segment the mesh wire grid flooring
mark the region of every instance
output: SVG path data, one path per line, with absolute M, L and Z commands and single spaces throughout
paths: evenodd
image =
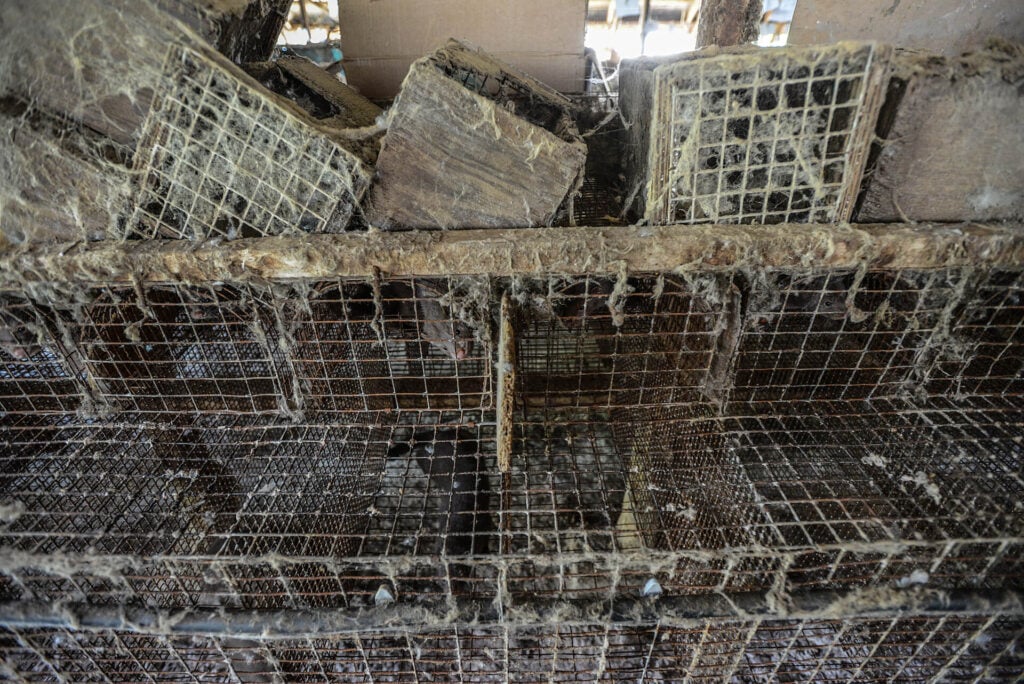
M 288 681 L 405 682 L 440 681 L 501 682 L 580 682 L 580 672 L 593 679 L 620 681 L 926 681 L 930 680 L 996 682 L 1014 680 L 1024 666 L 1018 649 L 1024 628 L 1022 619 L 969 614 L 946 616 L 803 620 L 704 621 L 686 627 L 660 626 L 563 625 L 529 629 L 477 626 L 403 633 L 270 639 L 234 637 L 142 635 L 120 630 L 86 631 L 23 628 L 0 630 L 0 646 L 7 674 L 29 681 L 49 681 L 60 675 L 106 681 L 269 681 L 276 676 Z
M 8 332 L 0 380 L 4 444 L 0 544 L 6 548 L 2 592 L 8 602 L 65 601 L 101 607 L 373 610 L 380 586 L 454 630 L 439 636 L 400 626 L 357 656 L 345 649 L 367 636 L 326 639 L 324 649 L 302 652 L 379 681 L 403 681 L 432 671 L 463 680 L 564 678 L 596 657 L 611 678 L 675 679 L 682 670 L 744 679 L 824 676 L 930 678 L 947 666 L 969 678 L 1000 678 L 1017 656 L 1019 619 L 984 615 L 969 630 L 944 632 L 959 616 L 909 617 L 895 656 L 882 661 L 895 617 L 864 631 L 824 619 L 709 622 L 695 632 L 646 624 L 637 640 L 625 626 L 560 630 L 552 614 L 530 629 L 513 616 L 547 602 L 579 606 L 638 594 L 652 576 L 672 596 L 911 586 L 995 590 L 1021 586 L 1021 460 L 1022 272 L 975 268 L 961 270 L 731 273 L 505 280 L 480 278 L 343 279 L 292 287 L 246 285 L 105 287 L 67 309 L 13 296 L 3 300 Z M 204 637 L 215 654 L 188 651 L 194 640 L 106 632 L 101 636 L 14 628 L 8 661 L 21 673 L 77 663 L 62 647 L 107 663 L 88 639 L 157 639 L 153 668 L 208 669 L 209 679 L 230 678 L 231 648 L 266 650 L 265 661 L 244 655 L 245 667 L 302 668 L 267 645 Z M 497 468 L 490 301 L 507 288 L 514 295 L 517 350 L 513 460 L 507 474 Z M 440 425 L 467 426 L 457 439 L 477 442 L 473 510 L 455 510 L 456 482 L 432 465 L 441 455 L 409 457 L 395 448 Z M 475 610 L 489 616 L 479 628 L 505 645 L 490 655 L 424 658 L 420 639 L 472 640 Z M 803 663 L 802 635 L 817 630 L 828 645 L 862 637 L 853 656 L 834 645 L 823 660 Z M 991 638 L 1005 646 L 964 661 L 983 625 L 1014 625 Z M 486 538 L 469 553 L 451 554 L 446 539 L 455 533 Z M 98 666 L 112 679 L 138 677 L 141 660 Z M 659 649 L 673 649 L 676 661 L 654 658 Z
M 723 419 L 666 421 L 661 429 L 677 438 L 632 454 L 602 420 L 566 424 L 563 417 L 521 425 L 510 475 L 504 481 L 493 460 L 493 431 L 483 423 L 472 433 L 484 455 L 472 526 L 457 530 L 452 485 L 430 475 L 423 462 L 392 451 L 413 430 L 436 426 L 440 416 L 393 417 L 394 425 L 351 426 L 256 424 L 170 430 L 134 427 L 23 427 L 5 430 L 4 518 L 0 543 L 17 558 L 6 566 L 4 593 L 8 599 L 82 600 L 168 607 L 186 606 L 200 594 L 219 605 L 278 608 L 365 605 L 383 580 L 393 581 L 405 601 L 503 597 L 510 605 L 529 605 L 539 597 L 592 600 L 637 593 L 653 572 L 671 594 L 759 591 L 778 586 L 799 590 L 905 583 L 922 571 L 932 587 L 1015 587 L 1022 573 L 1020 441 L 1024 426 L 1012 403 L 988 401 L 969 407 L 940 402 L 926 411 L 893 402 L 828 406 L 833 416 L 740 413 Z M 75 578 L 46 571 L 48 555 L 83 557 Z M 446 555 L 445 536 L 457 533 L 482 537 L 466 556 Z M 317 591 L 288 588 L 314 566 L 323 586 Z M 116 558 L 99 578 L 91 555 Z M 41 571 L 19 569 L 18 562 L 41 562 Z

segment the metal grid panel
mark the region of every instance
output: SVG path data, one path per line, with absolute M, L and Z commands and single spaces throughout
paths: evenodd
M 37 321 L 63 368 L 81 367 L 72 405 L 120 407 L 100 420 L 73 416 L 62 404 L 42 413 L 12 399 L 3 403 L 0 544 L 8 549 L 0 577 L 0 597 L 7 601 L 58 601 L 96 606 L 244 610 L 327 609 L 352 618 L 373 610 L 383 587 L 395 606 L 453 629 L 430 643 L 411 626 L 361 633 L 344 665 L 383 681 L 416 678 L 569 680 L 603 666 L 609 677 L 713 677 L 798 679 L 887 677 L 928 679 L 977 645 L 948 613 L 869 636 L 837 621 L 743 622 L 691 631 L 665 623 L 640 630 L 558 626 L 565 614 L 636 598 L 650 579 L 689 604 L 759 593 L 751 615 L 800 592 L 861 587 L 1015 588 L 1024 574 L 1021 460 L 1021 273 L 967 270 L 726 273 L 499 280 L 455 278 L 343 279 L 286 286 L 149 286 L 97 289 L 68 309 L 10 300 L 11 321 Z M 182 667 L 246 679 L 265 668 L 317 678 L 336 667 L 335 639 L 323 651 L 307 643 L 235 657 L 253 646 L 237 635 L 212 656 L 184 656 L 180 644 L 161 645 L 151 667 Z M 499 471 L 490 301 L 507 290 L 515 304 L 517 360 L 510 469 Z M 77 664 L 40 642 L 24 668 L 55 657 L 67 673 Z M 139 633 L 123 679 L 149 657 Z M 978 658 L 997 673 L 1009 646 Z M 20 360 L 4 350 L 32 378 L 39 355 Z M 110 652 L 89 647 L 79 653 L 96 661 Z M 16 344 L 32 326 L 12 325 Z
M 658 223 L 743 223 L 832 222 L 848 220 L 864 160 L 861 152 L 865 138 L 871 133 L 879 104 L 878 61 L 885 58 L 883 50 L 872 44 L 801 48 L 699 58 L 661 67 L 657 72 L 656 106 L 668 109 L 663 116 L 670 136 L 661 136 L 661 127 L 652 126 L 651 159 L 659 171 L 651 174 L 649 218 Z
M 477 627 L 282 639 L 235 637 L 138 635 L 121 631 L 82 632 L 52 629 L 4 629 L 0 643 L 7 672 L 26 681 L 56 681 L 60 674 L 110 681 L 265 681 L 278 677 L 287 681 L 412 682 L 439 680 L 467 682 L 571 682 L 584 678 L 603 681 L 928 681 L 939 678 L 985 682 L 1006 681 L 1018 676 L 1024 664 L 1019 651 L 1024 625 L 1021 619 L 968 614 L 943 617 L 898 617 L 882 619 L 702 621 L 688 627 L 649 625 L 575 625 L 516 629 Z
M 602 406 L 608 408 L 709 401 L 716 391 L 711 385 L 722 369 L 715 367 L 715 349 L 733 305 L 731 288 L 727 277 L 700 276 L 690 280 L 663 275 L 625 279 L 607 278 L 573 278 L 542 283 L 538 305 L 536 294 L 527 295 L 522 330 L 517 341 L 521 400 L 524 406 L 549 408 Z
M 1018 271 L 998 270 L 980 276 L 964 284 L 972 290 L 972 297 L 967 304 L 956 310 L 958 315 L 950 328 L 950 337 L 955 343 L 944 348 L 943 353 L 934 354 L 929 360 L 932 364 L 929 374 L 928 392 L 940 395 L 1004 394 L 1008 396 L 1024 394 L 1024 274 Z
M 9 413 L 41 413 L 45 412 L 70 413 L 83 404 L 84 396 L 81 374 L 68 356 L 62 351 L 63 347 L 49 332 L 46 309 L 36 306 L 30 299 L 6 294 L 0 301 L 0 409 Z
M 338 280 L 286 288 L 219 285 L 198 286 L 172 285 L 102 288 L 82 294 L 83 301 L 60 311 L 22 299 L 6 299 L 3 314 L 12 338 L 3 354 L 7 381 L 0 383 L 0 408 L 9 416 L 44 412 L 63 413 L 119 410 L 164 421 L 176 420 L 180 411 L 190 415 L 257 414 L 297 417 L 305 411 L 356 412 L 405 408 L 477 409 L 492 405 L 492 366 L 487 344 L 490 333 L 490 313 L 472 296 L 488 298 L 488 280 L 435 278 L 400 280 Z
M 270 236 L 300 232 L 342 232 L 369 182 L 358 159 L 321 133 L 303 124 L 238 75 L 231 74 L 207 56 L 189 48 L 176 46 L 169 49 L 163 72 L 168 91 L 159 94 L 148 117 L 134 163 L 140 179 L 133 214 L 126 228 L 128 237 L 203 239 Z
M 1012 402 L 980 402 L 972 406 L 938 403 L 926 410 L 901 404 L 830 404 L 822 414 L 731 411 L 726 419 L 633 415 L 637 429 L 612 428 L 600 413 L 570 422 L 562 415 L 521 420 L 509 474 L 497 470 L 493 426 L 486 415 L 366 414 L 363 426 L 219 422 L 182 428 L 8 427 L 0 501 L 5 507 L 0 544 L 25 556 L 9 564 L 11 598 L 48 598 L 92 590 L 52 584 L 46 556 L 89 552 L 122 557 L 158 557 L 152 565 L 119 569 L 119 585 L 95 589 L 96 593 L 174 605 L 204 596 L 218 603 L 285 607 L 306 602 L 301 563 L 307 561 L 325 584 L 320 596 L 329 603 L 372 594 L 384 576 L 399 583 L 402 595 L 432 601 L 500 596 L 528 606 L 539 596 L 590 599 L 638 591 L 656 566 L 665 589 L 677 594 L 764 590 L 775 585 L 816 588 L 865 584 L 919 583 L 950 587 L 1019 585 L 1024 519 L 1015 505 L 1024 491 L 1019 469 L 1024 421 Z M 471 445 L 468 451 L 445 450 L 454 439 Z M 290 567 L 264 561 L 267 556 L 292 558 Z M 89 563 L 83 563 L 78 580 L 92 582 Z

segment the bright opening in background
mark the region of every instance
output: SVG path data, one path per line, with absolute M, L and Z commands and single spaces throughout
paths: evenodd
M 641 36 L 640 17 L 642 0 L 589 0 L 585 42 L 587 47 L 593 49 L 602 62 L 616 64 L 619 59 L 647 56 L 660 56 L 695 50 L 696 45 L 696 30 L 701 0 L 651 0 L 646 39 Z M 765 47 L 785 45 L 797 0 L 765 0 L 758 44 Z

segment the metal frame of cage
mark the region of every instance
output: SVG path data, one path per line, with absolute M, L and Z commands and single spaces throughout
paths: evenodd
M 202 247 L 118 244 L 15 256 L 5 274 L 7 291 L 22 287 L 19 312 L 53 343 L 29 361 L 47 373 L 5 373 L 3 438 L 9 451 L 3 488 L 30 501 L 4 517 L 3 619 L 10 662 L 75 661 L 57 650 L 79 642 L 98 660 L 90 639 L 130 640 L 133 629 L 181 610 L 255 611 L 259 620 L 328 608 L 349 622 L 332 628 L 358 641 L 372 632 L 407 644 L 401 655 L 365 648 L 358 668 L 376 681 L 401 681 L 429 671 L 414 646 L 440 628 L 463 640 L 478 628 L 505 642 L 498 666 L 470 672 L 490 657 L 433 658 L 439 671 L 478 681 L 569 676 L 574 663 L 604 661 L 612 672 L 669 677 L 682 666 L 650 656 L 664 644 L 689 653 L 692 672 L 744 678 L 754 673 L 867 672 L 894 630 L 904 634 L 886 676 L 954 668 L 986 633 L 1003 646 L 978 661 L 977 676 L 1012 666 L 1020 634 L 1021 518 L 1012 503 L 1019 494 L 1021 354 L 1024 239 L 1019 227 L 724 227 L 573 229 L 262 239 Z M 490 555 L 450 556 L 409 531 L 443 535 L 446 515 L 423 468 L 389 462 L 389 448 L 420 427 L 471 423 L 484 451 L 495 525 Z M 383 305 L 389 282 L 436 282 L 442 272 L 449 288 L 487 292 L 488 338 L 465 360 L 445 359 L 424 337 L 423 309 Z M 285 676 L 278 643 L 223 643 L 246 638 L 225 624 L 205 631 L 221 654 L 190 661 L 185 643 L 162 635 L 160 667 L 208 667 L 226 678 L 247 676 L 224 649 L 265 649 L 260 666 Z M 902 604 L 916 591 L 931 592 L 936 618 L 912 603 L 909 617 L 883 616 L 870 637 L 839 627 L 857 649 L 838 651 L 833 612 Z M 791 664 L 803 637 L 817 629 L 828 651 L 807 647 L 816 664 Z M 173 365 L 181 392 L 159 393 L 160 363 Z M 68 614 L 19 616 L 39 601 L 61 601 Z M 62 287 L 86 285 L 99 294 L 59 306 Z M 105 605 L 141 611 L 124 624 L 103 621 Z M 129 387 L 117 365 L 128 360 L 148 372 Z M 703 636 L 695 645 L 671 624 L 692 618 Z M 516 653 L 535 653 L 537 673 L 509 665 Z M 835 602 L 801 613 L 822 592 L 834 592 Z M 950 633 L 959 612 L 986 616 Z M 127 443 L 117 464 L 96 455 Z M 311 650 L 323 662 L 341 636 Z M 632 620 L 647 637 L 618 638 Z M 78 637 L 61 630 L 69 624 L 93 625 Z M 59 452 L 41 459 L 40 444 L 60 445 Z M 518 640 L 557 644 L 547 653 Z M 138 670 L 102 669 L 112 680 Z M 612 443 L 616 462 L 606 465 L 604 443 Z M 975 591 L 962 612 L 954 598 Z

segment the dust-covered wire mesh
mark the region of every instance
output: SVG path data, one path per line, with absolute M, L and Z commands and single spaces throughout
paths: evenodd
M 865 677 L 886 650 L 892 631 L 856 631 L 831 616 L 782 620 L 783 607 L 811 592 L 927 589 L 992 592 L 1019 589 L 1024 571 L 1021 459 L 1024 277 L 1019 269 L 971 268 L 930 270 L 768 270 L 509 279 L 467 277 L 339 278 L 308 283 L 102 286 L 81 293 L 67 306 L 26 296 L 4 298 L 0 503 L 0 594 L 8 611 L 34 602 L 156 610 L 273 611 L 332 610 L 356 620 L 345 629 L 380 639 L 350 662 L 337 636 L 315 656 L 387 682 L 441 671 L 464 680 L 566 678 L 597 661 L 613 677 L 734 676 Z M 885 676 L 929 678 L 964 657 L 978 637 L 944 630 L 962 618 L 941 612 L 936 618 L 906 617 Z M 208 668 L 211 679 L 249 676 L 246 667 L 311 667 L 310 653 L 284 657 L 269 640 L 261 657 L 195 654 L 174 637 L 153 667 Z M 713 597 L 777 617 L 733 627 L 710 621 L 695 632 L 660 624 L 658 594 L 697 601 Z M 417 624 L 425 621 L 466 636 L 478 629 L 499 643 L 495 662 L 472 649 L 425 659 Z M 509 369 L 494 362 L 499 310 L 490 304 L 503 292 L 511 300 L 516 362 Z M 510 461 L 502 467 L 496 375 L 514 372 Z M 28 631 L 12 629 L 9 662 L 46 674 L 52 646 L 25 647 Z M 638 617 L 622 600 L 643 601 L 641 640 L 622 624 Z M 982 670 L 1016 656 L 1012 648 L 977 656 Z M 826 650 L 804 656 L 804 635 L 820 629 Z M 565 614 L 583 621 L 575 637 L 561 633 Z M 869 606 L 879 597 L 850 595 L 840 606 Z M 79 654 L 103 658 L 83 633 Z M 860 644 L 849 658 L 837 651 L 845 638 Z M 994 607 L 982 633 L 1005 620 Z M 594 629 L 590 609 L 612 625 Z
M 129 226 L 133 237 L 202 240 L 210 238 L 249 238 L 289 233 L 297 229 L 309 232 L 337 232 L 344 229 L 368 183 L 356 159 L 322 133 L 305 129 L 295 118 L 254 88 L 219 70 L 192 49 L 176 48 L 169 50 L 164 75 L 175 87 L 169 92 L 158 95 L 135 156 L 135 167 L 142 178 L 136 208 Z
M 0 631 L 0 645 L 6 674 L 29 681 L 47 681 L 58 676 L 101 676 L 107 681 L 147 681 L 176 678 L 204 681 L 266 681 L 279 678 L 289 681 L 408 682 L 440 680 L 480 682 L 579 682 L 581 673 L 594 680 L 633 681 L 908 681 L 959 680 L 992 682 L 1013 680 L 1024 665 L 1018 648 L 1024 629 L 1022 619 L 976 614 L 840 619 L 753 619 L 729 621 L 696 621 L 690 626 L 556 625 L 540 628 L 471 626 L 413 631 L 399 635 L 372 633 L 354 635 L 277 638 L 138 634 L 122 630 L 80 631 L 61 629 L 16 628 Z
M 163 76 L 174 87 L 155 98 L 133 160 L 140 179 L 134 212 L 127 226 L 130 237 L 195 239 L 253 237 L 304 232 L 341 232 L 346 227 L 369 181 L 358 159 L 321 132 L 296 120 L 295 112 L 287 111 L 269 97 L 190 48 L 174 47 L 168 51 Z
M 491 329 L 486 309 L 490 288 L 486 278 L 427 278 L 383 281 L 371 278 L 276 288 L 222 284 L 196 285 L 107 286 L 82 293 L 79 301 L 57 306 L 12 295 L 5 299 L 0 334 L 4 379 L 0 389 L 5 417 L 81 411 L 95 415 L 115 410 L 166 421 L 183 411 L 192 416 L 228 414 L 294 416 L 304 411 L 359 412 L 388 409 L 484 408 L 491 403 L 491 360 L 487 353 Z
M 758 224 L 843 221 L 849 219 L 865 160 L 864 153 L 881 103 L 882 75 L 888 55 L 887 49 L 872 43 L 786 49 L 779 52 L 739 52 L 697 56 L 654 69 L 652 92 L 626 104 L 627 109 L 644 109 L 639 118 L 653 121 L 651 127 L 639 126 L 640 144 L 647 155 L 639 161 L 644 183 L 645 217 L 654 223 L 735 223 Z M 627 97 L 635 97 L 629 87 Z

